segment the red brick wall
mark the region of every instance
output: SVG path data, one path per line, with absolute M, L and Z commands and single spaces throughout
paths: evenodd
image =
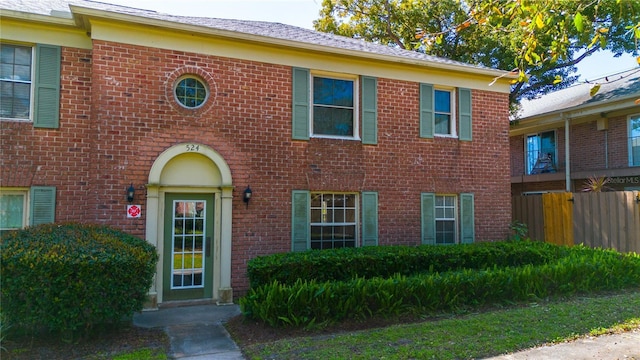
M 32 122 L 0 121 L 0 128 L 0 184 L 7 187 L 56 186 L 57 193 L 56 222 L 74 221 L 92 221 L 85 216 L 93 201 L 89 184 L 89 166 L 93 150 L 92 142 L 93 136 L 90 126 L 91 92 L 91 51 L 63 47 L 61 64 L 60 129 L 34 128 Z
M 578 172 L 596 170 L 627 168 L 629 164 L 628 151 L 628 121 L 627 116 L 619 116 L 608 119 L 609 127 L 607 131 L 597 130 L 597 121 L 593 121 L 571 126 L 570 133 L 570 140 L 571 172 Z M 510 152 L 511 172 L 512 176 L 519 176 L 524 174 L 524 135 L 510 137 Z M 561 171 L 565 169 L 565 148 L 564 127 L 556 128 L 558 155 L 558 164 Z M 608 150 L 608 159 L 604 156 Z
M 629 156 L 628 139 L 629 135 L 628 124 L 628 120 L 627 116 L 619 116 L 617 117 L 613 117 L 609 119 L 608 142 L 609 168 L 615 169 L 620 168 L 625 168 L 629 167 Z M 597 148 L 604 149 L 604 145 L 601 145 Z
M 40 138 L 43 147 L 62 141 L 66 146 L 50 149 L 50 156 L 64 159 L 64 163 L 42 161 L 52 172 L 45 182 L 50 185 L 66 181 L 52 174 L 67 171 L 67 178 L 78 178 L 69 185 L 84 184 L 79 192 L 63 187 L 57 192 L 60 203 L 58 218 L 74 218 L 114 225 L 142 237 L 144 233 L 146 210 L 140 219 L 125 219 L 125 188 L 132 182 L 137 190 L 134 203 L 146 204 L 144 185 L 153 162 L 167 148 L 183 142 L 197 142 L 214 148 L 229 163 L 235 187 L 233 204 L 232 285 L 238 295 L 247 288 L 246 262 L 256 256 L 270 253 L 291 251 L 291 190 L 296 189 L 338 191 L 377 191 L 379 195 L 379 244 L 420 244 L 420 192 L 453 193 L 475 193 L 476 240 L 481 241 L 503 240 L 509 235 L 508 225 L 511 220 L 508 139 L 508 94 L 473 90 L 473 142 L 464 142 L 451 138 L 419 139 L 419 84 L 380 78 L 378 82 L 378 145 L 363 145 L 358 141 L 319 139 L 291 141 L 291 68 L 263 63 L 94 41 L 92 71 L 89 76 L 89 64 L 79 59 L 72 61 L 70 50 L 65 50 L 64 74 L 69 74 L 72 68 L 84 69 L 83 75 L 63 83 L 63 101 L 67 102 L 60 131 L 52 131 L 58 138 Z M 186 111 L 175 105 L 171 95 L 172 81 L 184 71 L 201 74 L 211 86 L 211 98 L 204 108 L 195 112 Z M 20 135 L 20 144 L 29 143 L 41 135 L 22 123 L 12 134 Z M 67 204 L 79 197 L 87 199 L 82 215 L 68 213 Z M 254 192 L 248 209 L 242 201 L 242 192 L 248 184 Z M 78 146 L 81 162 L 68 156 L 71 146 Z M 21 156 L 34 161 L 40 153 L 31 151 Z M 87 106 L 93 104 L 90 114 Z

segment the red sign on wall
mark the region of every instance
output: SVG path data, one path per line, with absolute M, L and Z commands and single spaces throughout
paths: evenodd
M 127 205 L 127 218 L 139 218 L 141 215 L 141 209 L 140 205 Z

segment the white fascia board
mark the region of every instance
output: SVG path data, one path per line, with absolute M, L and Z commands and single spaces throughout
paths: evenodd
M 318 52 L 330 53 L 338 55 L 355 57 L 427 67 L 443 70 L 477 74 L 478 75 L 490 76 L 505 82 L 516 77 L 509 72 L 501 70 L 479 68 L 472 65 L 458 65 L 412 59 L 399 56 L 394 56 L 379 54 L 371 54 L 360 51 L 313 44 L 292 40 L 281 39 L 232 31 L 179 23 L 163 20 L 106 11 L 70 5 L 72 11 L 79 24 L 90 30 L 89 18 L 93 17 L 115 21 L 130 22 L 138 24 L 162 28 L 184 32 L 197 33 L 210 36 L 222 37 L 245 42 L 258 43 Z M 247 39 L 250 34 L 250 40 Z

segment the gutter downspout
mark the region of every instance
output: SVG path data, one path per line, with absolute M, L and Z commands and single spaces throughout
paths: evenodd
M 565 122 L 565 181 L 566 185 L 565 190 L 567 192 L 571 192 L 571 174 L 570 167 L 571 169 L 570 162 L 570 146 L 569 142 L 570 136 L 569 132 L 570 130 L 569 124 L 571 120 L 563 114 Z

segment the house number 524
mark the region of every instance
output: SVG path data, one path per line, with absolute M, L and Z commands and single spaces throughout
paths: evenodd
M 186 144 L 186 151 L 189 152 L 195 152 L 199 151 L 199 145 L 195 144 Z

